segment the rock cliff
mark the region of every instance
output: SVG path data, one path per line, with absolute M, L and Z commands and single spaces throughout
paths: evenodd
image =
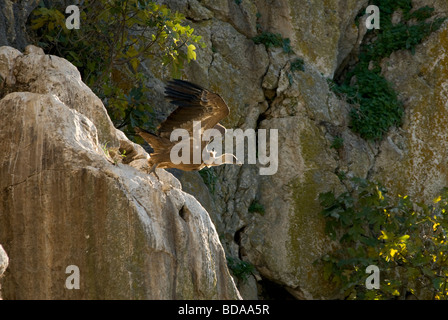
M 185 73 L 186 78 L 217 90 L 229 104 L 232 115 L 225 125 L 229 127 L 279 129 L 279 170 L 273 176 L 260 176 L 254 165 L 217 168 L 214 194 L 205 194 L 196 181 L 201 179 L 197 174 L 185 174 L 181 180 L 185 189 L 207 205 L 223 241 L 228 256 L 240 258 L 255 265 L 256 271 L 249 281 L 239 283 L 240 289 L 253 298 L 265 285 L 274 282 L 298 299 L 316 299 L 337 297 L 331 286 L 322 278 L 322 272 L 313 262 L 335 246 L 324 234 L 324 222 L 319 216 L 320 207 L 317 198 L 319 193 L 331 190 L 337 193 L 346 190 L 345 183 L 340 181 L 340 175 L 357 176 L 382 182 L 394 194 L 409 194 L 421 199 L 432 199 L 448 182 L 445 165 L 445 144 L 447 131 L 444 125 L 446 110 L 446 35 L 448 28 L 446 23 L 416 47 L 414 56 L 409 50 L 399 50 L 381 62 L 383 76 L 391 82 L 405 106 L 405 118 L 403 127 L 392 129 L 381 142 L 367 142 L 350 129 L 349 105 L 333 93 L 328 81 L 343 69 L 358 50 L 366 31 L 362 24 L 355 24 L 355 17 L 367 6 L 367 1 L 325 1 L 309 3 L 302 1 L 226 1 L 185 1 L 165 0 L 168 5 L 183 12 L 207 42 L 207 48 L 198 52 L 198 60 L 189 65 Z M 277 33 L 290 41 L 291 50 L 254 44 L 251 38 L 261 31 Z M 416 8 L 427 6 L 434 7 L 435 16 L 448 16 L 448 5 L 443 1 L 413 1 Z M 299 58 L 304 60 L 304 70 L 292 70 L 291 64 Z M 343 147 L 339 149 L 330 147 L 337 136 L 343 140 Z M 263 214 L 249 209 L 253 202 L 264 206 Z
M 416 46 L 414 55 L 408 50 L 400 50 L 381 60 L 382 76 L 390 82 L 404 105 L 404 121 L 401 127 L 391 129 L 380 142 L 366 141 L 350 129 L 350 105 L 332 92 L 330 80 L 338 76 L 354 61 L 367 30 L 354 21 L 369 1 L 343 0 L 313 2 L 284 0 L 163 0 L 169 7 L 184 13 L 196 33 L 203 36 L 207 47 L 197 50 L 198 59 L 185 67 L 184 78 L 218 92 L 228 103 L 232 113 L 223 124 L 230 128 L 278 129 L 279 167 L 275 176 L 260 176 L 256 165 L 224 166 L 213 169 L 211 179 L 204 179 L 197 173 L 174 172 L 177 178 L 160 170 L 161 181 L 143 173 L 146 154 L 113 128 L 100 101 L 83 85 L 76 70 L 63 59 L 43 55 L 31 47 L 24 54 L 3 46 L 0 56 L 0 74 L 3 78 L 1 107 L 5 115 L 0 143 L 5 151 L 1 161 L 3 207 L 0 219 L 0 242 L 10 257 L 10 266 L 2 281 L 3 298 L 28 297 L 43 291 L 50 297 L 78 297 L 79 291 L 63 289 L 65 266 L 75 264 L 81 269 L 81 287 L 85 298 L 110 297 L 103 284 L 109 283 L 116 298 L 237 298 L 238 294 L 228 273 L 220 241 L 227 257 L 250 262 L 255 268 L 246 280 L 236 281 L 244 298 L 271 297 L 292 297 L 300 299 L 329 299 L 339 297 L 313 262 L 335 246 L 326 236 L 317 198 L 319 193 L 329 191 L 341 192 L 347 189 L 340 175 L 361 177 L 380 181 L 394 194 L 409 194 L 421 200 L 432 199 L 448 182 L 446 169 L 447 131 L 446 127 L 448 22 Z M 143 64 L 153 78 L 154 106 L 166 106 L 161 93 L 168 76 L 149 60 Z M 264 31 L 289 39 L 288 49 L 255 43 L 252 38 Z M 444 0 L 413 0 L 414 7 L 433 6 L 435 16 L 448 17 L 448 3 Z M 16 284 L 20 280 L 26 283 L 38 278 L 38 283 L 20 288 Z M 331 147 L 337 137 L 344 142 L 340 148 Z M 303 68 L 292 68 L 295 61 L 304 61 Z M 273 286 L 278 289 L 274 294 L 268 290 Z M 254 203 L 263 210 L 252 210 Z M 20 47 L 9 40 L 4 43 Z M 120 156 L 125 149 L 127 158 Z
M 0 246 L 0 277 L 2 276 L 8 266 L 9 262 L 9 259 L 6 253 L 1 245 Z M 1 290 L 1 284 L 0 287 L 0 300 L 2 299 Z
M 26 31 L 26 22 L 30 13 L 38 4 L 40 0 L 23 0 L 19 1 L 5 0 L 0 2 L 0 46 L 8 45 L 23 50 L 29 42 Z
M 0 107 L 2 112 L 0 140 L 2 151 L 0 161 L 1 182 L 0 239 L 10 258 L 10 265 L 1 281 L 3 298 L 8 299 L 237 299 L 239 295 L 227 268 L 225 256 L 214 226 L 205 210 L 194 197 L 182 191 L 180 183 L 169 173 L 161 172 L 161 181 L 145 172 L 147 154 L 141 147 L 132 143 L 119 131 L 114 128 L 101 102 L 81 80 L 78 70 L 65 59 L 44 54 L 40 48 L 28 46 L 23 54 L 14 48 L 0 47 L 0 74 L 3 79 Z M 67 281 L 79 284 L 79 288 L 67 289 Z M 73 266 L 77 269 L 77 276 L 69 271 Z

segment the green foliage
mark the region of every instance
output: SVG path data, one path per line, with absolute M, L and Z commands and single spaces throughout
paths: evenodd
M 237 258 L 227 257 L 227 264 L 233 275 L 244 282 L 247 281 L 249 275 L 250 275 L 254 272 L 255 268 L 254 267 L 251 263 L 243 261 Z
M 334 138 L 330 147 L 331 148 L 338 150 L 343 148 L 344 142 L 343 138 L 338 136 Z
M 291 72 L 300 71 L 304 71 L 304 60 L 299 58 L 298 58 L 291 62 L 290 66 L 290 70 Z
M 343 181 L 347 180 L 347 174 L 346 172 L 342 170 L 338 170 L 336 173 L 337 176 L 340 181 L 343 182 Z
M 281 34 L 277 33 L 277 34 L 269 32 L 263 31 L 258 35 L 252 38 L 255 44 L 264 44 L 267 49 L 271 47 L 282 47 L 284 52 L 288 53 L 292 52 L 290 44 L 290 39 L 288 38 L 283 38 Z
M 435 9 L 428 6 L 424 6 L 424 7 L 418 9 L 411 13 L 408 12 L 406 16 L 406 20 L 415 19 L 418 21 L 423 21 L 429 19 L 433 14 L 434 10 Z
M 103 151 L 106 156 L 106 157 L 110 158 L 109 147 L 107 146 L 108 142 L 107 142 L 103 144 L 102 143 L 101 147 Z
M 438 18 L 431 22 L 419 21 L 415 24 L 408 24 L 409 20 L 405 20 L 395 25 L 390 24 L 381 25 L 382 30 L 378 32 L 376 41 L 364 48 L 365 57 L 362 57 L 364 61 L 378 61 L 384 57 L 388 57 L 393 52 L 399 50 L 406 49 L 410 50 L 414 54 L 416 45 L 420 43 L 430 34 L 438 29 L 439 29 L 445 18 Z M 412 14 L 407 15 L 409 19 L 414 16 L 422 18 L 426 16 L 418 13 L 420 11 L 416 11 Z
M 207 186 L 211 193 L 212 194 L 214 195 L 216 188 L 217 177 L 218 177 L 215 171 L 212 167 L 208 168 L 209 167 L 204 167 L 203 169 L 199 171 L 199 173 L 202 178 L 204 182 Z
M 336 284 L 347 299 L 404 299 L 408 295 L 413 295 L 420 299 L 448 299 L 448 245 L 446 233 L 448 229 L 448 189 L 444 189 L 441 195 L 435 199 L 431 205 L 412 201 L 408 196 L 389 197 L 385 188 L 378 184 L 359 178 L 353 178 L 354 190 L 337 196 L 330 192 L 320 194 L 319 199 L 323 209 L 321 213 L 326 218 L 326 231 L 329 236 L 340 244 L 339 249 L 323 257 L 320 261 L 323 265 L 325 279 L 330 280 Z M 377 265 L 380 270 L 380 288 L 376 290 L 366 290 L 365 281 L 368 275 L 365 271 L 368 265 Z
M 146 0 L 85 0 L 79 5 L 81 18 L 80 29 L 68 30 L 65 25 L 65 7 L 46 7 L 43 2 L 33 11 L 30 21 L 29 30 L 37 45 L 44 48 L 47 53 L 64 57 L 78 67 L 85 83 L 102 99 L 115 126 L 129 133 L 134 126 L 154 127 L 151 107 L 148 106 L 149 94 L 147 84 L 147 76 L 141 70 L 141 62 L 152 63 L 160 67 L 170 65 L 173 77 L 180 77 L 184 62 L 196 59 L 196 45 L 204 46 L 200 36 L 195 36 L 193 28 L 184 24 L 185 18 L 182 14 L 172 11 L 165 6 Z
M 344 82 L 332 87 L 335 92 L 346 97 L 347 101 L 353 105 L 351 113 L 351 127 L 353 131 L 359 133 L 365 140 L 381 140 L 390 127 L 401 125 L 403 116 L 403 106 L 392 86 L 381 74 L 381 68 L 379 63 L 384 57 L 388 57 L 391 53 L 398 50 L 407 49 L 414 53 L 416 45 L 420 43 L 432 32 L 439 29 L 445 18 L 438 18 L 428 22 L 425 21 L 432 16 L 434 9 L 426 6 L 411 12 L 412 6 L 412 0 L 375 0 L 371 3 L 381 8 L 380 19 L 380 30 L 372 30 L 368 33 L 374 40 L 362 46 L 360 51 L 359 62 L 347 75 Z M 403 17 L 402 22 L 392 25 L 392 14 L 397 10 L 402 10 Z
M 287 72 L 288 82 L 289 80 L 290 85 L 292 85 L 294 80 L 292 72 L 293 73 L 297 71 L 305 71 L 304 66 L 304 60 L 300 58 L 296 58 L 295 60 L 291 61 L 290 66 L 290 72 Z
M 291 53 L 293 52 L 290 44 L 290 40 L 289 38 L 285 38 L 284 40 L 283 38 L 282 44 L 282 48 L 284 53 Z
M 359 64 L 352 73 L 356 78 L 356 84 L 352 85 L 351 83 L 346 82 L 339 86 L 334 86 L 333 89 L 336 93 L 344 94 L 348 102 L 354 105 L 350 112 L 351 122 L 351 129 L 360 134 L 365 140 L 381 140 L 384 134 L 388 131 L 390 127 L 401 125 L 404 112 L 402 103 L 399 101 L 396 93 L 389 82 L 382 76 L 377 68 L 370 70 L 365 64 Z
M 262 215 L 264 215 L 265 211 L 265 209 L 264 205 L 255 200 L 254 200 L 249 207 L 248 210 L 251 213 L 258 213 Z

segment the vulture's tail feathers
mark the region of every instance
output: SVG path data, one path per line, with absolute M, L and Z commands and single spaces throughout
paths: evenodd
M 148 131 L 138 127 L 135 127 L 134 129 L 136 133 L 142 137 L 154 150 L 155 151 L 159 150 L 164 147 L 161 141 L 161 138 L 153 134 Z

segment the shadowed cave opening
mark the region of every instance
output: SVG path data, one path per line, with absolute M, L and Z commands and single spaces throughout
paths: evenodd
M 283 286 L 279 284 L 269 280 L 267 278 L 261 277 L 263 279 L 260 281 L 258 281 L 259 291 L 259 298 L 263 300 L 297 300 L 294 296 L 287 291 Z

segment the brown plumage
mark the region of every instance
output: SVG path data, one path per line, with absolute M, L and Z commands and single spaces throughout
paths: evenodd
M 165 121 L 161 123 L 154 134 L 140 128 L 136 127 L 135 132 L 141 136 L 144 140 L 150 144 L 154 151 L 150 156 L 149 163 L 151 170 L 150 172 L 155 172 L 156 167 L 161 168 L 175 168 L 187 171 L 191 171 L 200 170 L 207 166 L 217 166 L 214 163 L 207 165 L 201 157 L 201 164 L 193 164 L 193 121 L 201 121 L 201 137 L 205 130 L 214 128 L 219 130 L 223 136 L 226 130 L 219 122 L 229 114 L 229 109 L 225 102 L 219 95 L 190 82 L 176 79 L 169 81 L 165 89 L 165 97 L 173 104 L 177 107 L 168 117 Z M 175 164 L 171 162 L 170 155 L 171 150 L 178 142 L 170 142 L 171 132 L 176 129 L 184 129 L 188 131 L 190 138 L 190 164 Z M 206 148 L 210 141 L 201 141 L 201 153 Z M 230 163 L 225 161 L 226 153 L 220 156 L 222 160 L 222 164 Z M 216 159 L 214 151 L 209 151 L 210 158 Z M 231 155 L 236 161 L 230 162 L 239 164 L 235 156 Z

